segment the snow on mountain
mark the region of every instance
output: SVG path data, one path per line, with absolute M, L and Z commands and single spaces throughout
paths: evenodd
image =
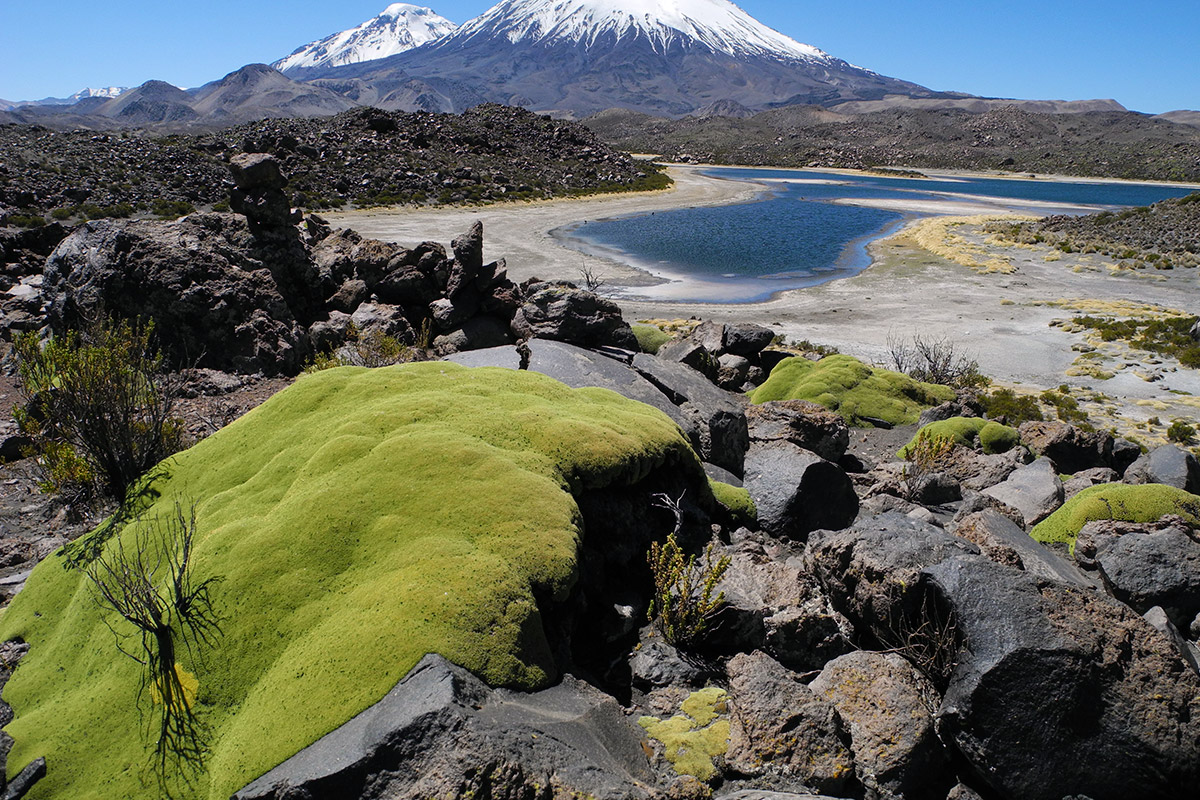
M 67 102 L 74 103 L 84 99 L 96 97 L 107 98 L 114 98 L 126 91 L 129 87 L 107 87 L 103 88 L 86 88 L 79 91 L 69 97 Z
M 642 36 L 659 52 L 665 52 L 675 45 L 698 43 L 716 52 L 738 57 L 769 57 L 820 62 L 833 61 L 832 57 L 815 47 L 795 41 L 759 22 L 728 0 L 505 0 L 463 26 L 446 42 L 466 42 L 477 37 L 503 36 L 514 44 L 521 42 L 545 44 L 565 41 L 590 49 L 595 46 L 610 47 L 613 39 Z
M 402 3 L 396 3 L 387 7 L 382 14 L 352 29 L 340 32 L 301 47 L 288 56 L 270 65 L 282 72 L 304 68 L 333 67 L 385 58 L 405 51 L 453 32 L 457 26 L 428 8 Z

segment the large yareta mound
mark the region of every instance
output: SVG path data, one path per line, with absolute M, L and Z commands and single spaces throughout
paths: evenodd
M 212 647 L 178 660 L 199 681 L 194 710 L 207 729 L 208 756 L 195 786 L 198 797 L 227 798 L 240 787 L 378 701 L 428 652 L 437 652 L 495 684 L 528 689 L 547 685 L 557 674 L 540 613 L 567 597 L 576 580 L 583 521 L 575 497 L 589 490 L 633 485 L 664 467 L 687 475 L 693 496 L 708 493 L 698 461 L 678 428 L 663 413 L 602 389 L 574 390 L 537 373 L 498 369 L 470 369 L 439 362 L 380 369 L 342 368 L 306 376 L 235 423 L 165 463 L 165 473 L 152 484 L 147 512 L 102 546 L 111 555 L 119 543 L 133 548 L 137 529 L 195 503 L 194 583 L 214 578 L 213 599 L 222 632 Z M 85 574 L 53 556 L 35 570 L 0 622 L 0 637 L 25 639 L 32 647 L 4 692 L 15 711 L 10 772 L 43 755 L 49 772 L 29 796 L 51 798 L 159 797 L 149 767 L 154 742 L 146 730 L 152 690 L 137 699 L 142 668 L 115 647 L 113 633 L 133 628 L 100 606 Z
M 1102 484 L 1082 490 L 1051 515 L 1036 525 L 1029 534 L 1036 540 L 1045 543 L 1067 543 L 1073 551 L 1076 538 L 1087 522 L 1102 520 L 1115 520 L 1134 523 L 1153 523 L 1168 514 L 1182 516 L 1190 525 L 1200 525 L 1200 497 L 1180 489 L 1162 484 L 1127 485 L 1123 484 Z
M 751 401 L 756 404 L 776 400 L 805 400 L 817 403 L 840 414 L 850 425 L 867 426 L 875 419 L 894 426 L 915 423 L 923 409 L 955 398 L 954 390 L 945 386 L 921 382 L 901 373 L 870 367 L 849 355 L 831 355 L 814 362 L 802 357 L 787 358 L 775 366 L 767 380 L 751 394 Z

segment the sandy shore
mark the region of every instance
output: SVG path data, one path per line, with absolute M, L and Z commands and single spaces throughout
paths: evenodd
M 549 233 L 555 229 L 585 220 L 685 207 L 748 201 L 764 191 L 764 185 L 705 178 L 696 167 L 671 167 L 675 189 L 650 195 L 608 197 L 467 209 L 364 211 L 328 216 L 335 225 L 351 227 L 367 236 L 409 245 L 425 240 L 447 242 L 477 219 L 485 224 L 485 258 L 506 257 L 511 277 L 577 280 L 585 267 L 604 277 L 629 319 L 695 317 L 764 323 L 790 339 L 821 342 L 876 363 L 887 363 L 889 337 L 908 338 L 918 334 L 950 340 L 999 382 L 1041 389 L 1065 383 L 1098 393 L 1093 411 L 1103 411 L 1124 424 L 1136 424 L 1149 417 L 1196 416 L 1196 395 L 1200 395 L 1200 373 L 1110 356 L 1106 370 L 1116 376 L 1105 380 L 1078 372 L 1080 350 L 1089 346 L 1082 333 L 1071 333 L 1050 324 L 1115 301 L 1194 311 L 1198 277 L 1189 269 L 1154 274 L 1115 271 L 1105 257 L 1062 254 L 1048 249 L 998 247 L 970 225 L 952 245 L 1008 264 L 1008 273 L 976 270 L 924 248 L 916 239 L 913 222 L 892 237 L 871 243 L 872 266 L 856 276 L 783 293 L 764 303 L 710 304 L 639 300 L 625 296 L 660 280 L 616 261 L 566 248 Z M 1030 204 L 948 199 L 927 207 L 888 206 L 902 211 L 956 215 L 995 214 L 1029 208 Z

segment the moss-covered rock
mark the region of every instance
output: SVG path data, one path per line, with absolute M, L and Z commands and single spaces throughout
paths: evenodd
M 631 327 L 640 347 L 641 351 L 650 354 L 657 354 L 660 348 L 675 337 L 656 325 L 643 323 L 633 323 Z
M 726 509 L 737 524 L 751 526 L 757 522 L 757 510 L 752 498 L 746 489 L 710 479 L 709 484 L 713 495 L 717 502 Z
M 730 726 L 727 703 L 728 697 L 724 689 L 710 687 L 691 694 L 681 705 L 681 713 L 665 720 L 644 715 L 638 721 L 649 737 L 663 744 L 663 754 L 678 774 L 692 776 L 702 781 L 708 781 L 716 775 L 715 758 L 725 755 L 729 746 Z
M 964 447 L 974 447 L 977 441 L 985 453 L 990 454 L 1006 452 L 1020 442 L 1020 435 L 1017 429 L 992 421 L 973 417 L 955 417 L 944 420 L 933 422 L 923 426 L 909 443 L 896 454 L 901 458 L 906 458 L 922 435 L 928 440 L 947 440 Z
M 127 526 L 103 547 L 132 546 L 137 528 L 172 514 L 177 502 L 196 505 L 198 523 L 192 560 L 195 582 L 216 578 L 213 594 L 222 632 L 214 647 L 178 659 L 198 681 L 196 712 L 209 731 L 209 753 L 195 796 L 221 799 L 382 698 L 426 652 L 438 652 L 493 684 L 534 689 L 556 675 L 536 598 L 565 599 L 577 578 L 582 519 L 573 495 L 589 489 L 633 484 L 660 467 L 682 469 L 701 492 L 708 491 L 697 459 L 677 427 L 662 412 L 601 389 L 572 390 L 538 373 L 429 363 L 382 369 L 341 368 L 308 375 L 238 421 L 170 460 L 146 496 L 152 498 L 143 520 Z M 0 637 L 29 641 L 30 652 L 4 691 L 17 716 L 7 730 L 17 740 L 8 762 L 14 771 L 40 755 L 53 765 L 30 796 L 60 798 L 158 797 L 157 786 L 146 776 L 152 745 L 138 701 L 140 666 L 117 650 L 107 623 L 122 632 L 124 623 L 98 606 L 86 576 L 53 556 L 34 570 L 24 590 L 0 619 Z
M 867 426 L 866 418 L 878 419 L 893 425 L 916 423 L 922 409 L 954 399 L 955 394 L 952 388 L 917 381 L 903 374 L 887 370 L 872 368 L 848 355 L 831 355 L 816 362 L 800 357 L 786 358 L 774 368 L 767 380 L 751 394 L 751 402 L 799 399 L 814 402 L 839 413 L 852 425 Z
M 1168 514 L 1180 515 L 1194 525 L 1200 525 L 1200 497 L 1177 488 L 1159 484 L 1126 485 L 1113 483 L 1100 485 L 1085 489 L 1069 500 L 1060 508 L 1033 528 L 1029 535 L 1036 540 L 1045 543 L 1068 543 L 1073 550 L 1076 537 L 1087 522 L 1098 520 L 1115 520 L 1138 523 L 1153 522 Z

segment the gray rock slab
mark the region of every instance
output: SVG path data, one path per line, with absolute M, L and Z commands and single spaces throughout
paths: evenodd
M 491 779 L 478 768 L 485 765 L 507 776 L 512 784 L 526 783 L 526 791 L 553 784 L 569 792 L 610 799 L 648 797 L 645 784 L 654 780 L 639 734 L 611 698 L 570 677 L 554 688 L 530 694 L 490 689 L 470 673 L 434 655 L 427 656 L 378 703 L 237 792 L 235 800 L 279 800 L 296 797 L 367 800 L 397 797 L 440 796 L 483 789 L 471 782 Z M 508 785 L 506 789 L 520 793 L 521 785 Z
M 1063 503 L 1064 493 L 1063 486 L 1056 472 L 1054 463 L 1047 458 L 1043 457 L 1014 471 L 1003 483 L 984 489 L 983 493 L 1017 510 L 1023 517 L 1026 527 L 1030 527 L 1048 516 Z
M 852 482 L 839 466 L 785 440 L 754 444 L 746 454 L 744 484 L 755 503 L 761 528 L 773 535 L 801 541 L 813 530 L 843 528 L 851 524 L 858 512 L 859 504 Z
M 1125 472 L 1124 477 L 1125 482 L 1135 484 L 1160 483 L 1194 493 L 1200 493 L 1200 464 L 1194 456 L 1176 445 L 1163 445 L 1138 458 Z
M 1036 576 L 1088 588 L 1096 588 L 1097 584 L 1075 564 L 1031 538 L 1020 526 L 994 509 L 987 509 L 968 516 L 957 523 L 951 532 L 978 545 L 986 556 L 997 562 L 1017 567 Z

